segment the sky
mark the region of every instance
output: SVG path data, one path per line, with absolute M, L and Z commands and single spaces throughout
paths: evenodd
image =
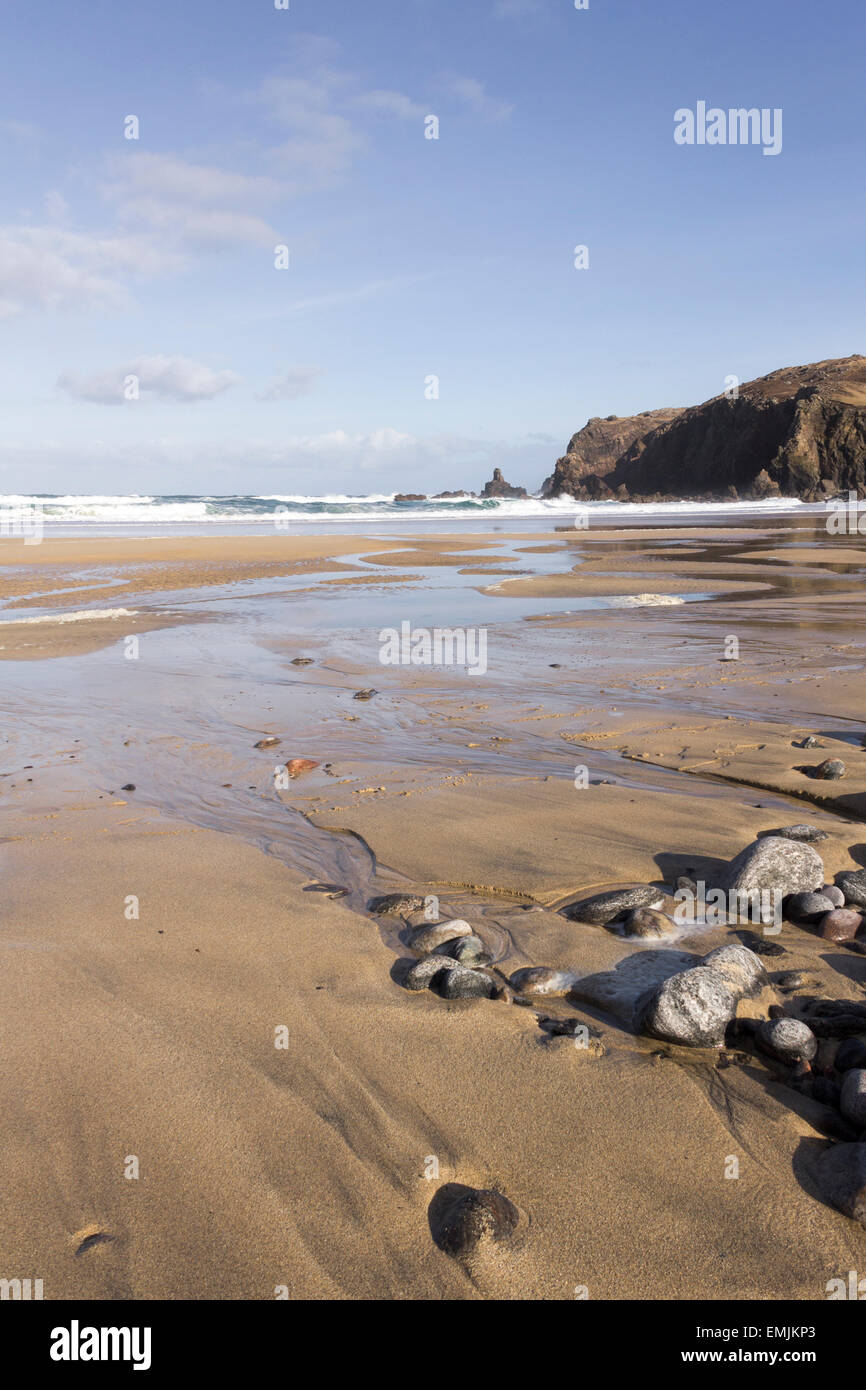
M 0 493 L 363 494 L 481 487 L 494 467 L 534 491 L 587 418 L 696 403 L 775 368 L 865 351 L 864 14 L 862 0 L 729 0 L 723 5 L 677 0 L 483 0 L 287 0 L 176 0 L 1 3 L 0 13 Z M 782 111 L 782 150 L 768 155 L 761 144 L 676 143 L 676 112 L 706 107 Z

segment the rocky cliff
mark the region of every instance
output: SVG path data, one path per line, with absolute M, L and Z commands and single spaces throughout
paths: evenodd
M 550 496 L 565 494 L 588 499 L 615 496 L 632 500 L 663 497 L 718 497 L 787 495 L 815 501 L 849 489 L 866 494 L 866 357 L 859 355 L 780 370 L 740 386 L 735 397 L 720 396 L 683 411 L 654 412 L 620 421 L 592 421 L 575 437 L 543 490 Z M 615 426 L 624 437 L 633 429 L 635 434 L 611 465 L 598 426 L 610 426 L 610 448 L 615 448 Z M 671 417 L 641 431 L 639 422 L 666 414 Z
M 562 493 L 578 495 L 573 489 L 586 478 L 592 476 L 602 479 L 614 469 L 619 460 L 629 447 L 663 424 L 667 424 L 682 413 L 682 408 L 649 410 L 633 417 L 592 417 L 582 429 L 572 436 L 565 455 L 556 461 L 554 473 L 542 485 L 542 496 L 556 496 Z

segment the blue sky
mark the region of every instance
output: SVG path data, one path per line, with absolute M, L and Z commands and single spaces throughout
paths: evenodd
M 0 491 L 320 494 L 480 487 L 494 466 L 534 490 L 587 417 L 693 403 L 720 393 L 729 374 L 745 380 L 783 365 L 864 351 L 864 15 L 858 0 L 730 0 L 723 6 L 684 0 L 593 0 L 580 12 L 571 0 L 294 0 L 286 11 L 267 0 L 212 0 L 7 4 L 0 10 L 0 341 L 2 348 Z M 756 146 L 675 145 L 674 111 L 707 105 L 783 109 L 783 149 L 773 158 Z M 575 245 L 589 246 L 589 269 L 573 268 Z M 424 139 L 426 116 L 439 117 L 439 140 Z M 139 140 L 124 139 L 126 116 L 138 116 Z M 275 269 L 275 246 L 289 247 L 289 269 Z M 127 377 L 138 377 L 139 399 L 123 399 Z M 425 379 L 439 377 L 439 399 L 425 398 Z

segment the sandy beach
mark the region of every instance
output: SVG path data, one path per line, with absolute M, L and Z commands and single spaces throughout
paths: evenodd
M 815 1000 L 863 1009 L 866 954 L 788 916 L 769 934 L 741 922 L 675 924 L 659 939 L 580 919 L 572 908 L 591 896 L 642 884 L 673 910 L 677 878 L 708 882 L 767 831 L 808 822 L 827 883 L 866 866 L 866 726 L 862 718 L 864 541 L 777 519 L 774 523 L 462 532 L 47 539 L 39 546 L 0 541 L 0 658 L 5 710 L 0 771 L 3 979 L 0 1165 L 7 1195 L 0 1221 L 2 1268 L 44 1277 L 46 1299 L 364 1299 L 826 1299 L 827 1280 L 866 1265 L 865 1227 L 828 1200 L 821 1156 L 862 1136 L 829 1098 L 840 1037 L 821 1029 L 809 1076 L 755 1046 L 750 1019 L 815 1018 Z M 720 946 L 747 942 L 767 976 L 741 1000 L 724 1046 L 685 1046 L 635 1030 L 636 997 Z M 491 997 L 455 998 L 406 986 L 418 930 L 438 921 L 466 921 L 483 943 Z M 485 669 L 381 662 L 382 630 L 412 627 L 484 630 Z M 513 1231 L 455 1258 L 437 1215 L 462 1188 L 501 1192 L 517 1214 Z M 512 979 L 530 966 L 569 974 L 569 990 L 535 995 Z M 407 894 L 402 912 L 376 911 L 377 896 Z M 815 776 L 823 760 L 843 761 L 841 778 Z

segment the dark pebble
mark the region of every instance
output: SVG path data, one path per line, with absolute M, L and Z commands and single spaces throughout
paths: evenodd
M 471 1189 L 454 1184 L 440 1190 L 434 1198 L 429 1210 L 430 1228 L 437 1246 L 452 1257 L 459 1258 L 470 1255 L 483 1243 L 498 1244 L 512 1236 L 519 1223 L 519 1211 L 503 1194 L 493 1189 Z

